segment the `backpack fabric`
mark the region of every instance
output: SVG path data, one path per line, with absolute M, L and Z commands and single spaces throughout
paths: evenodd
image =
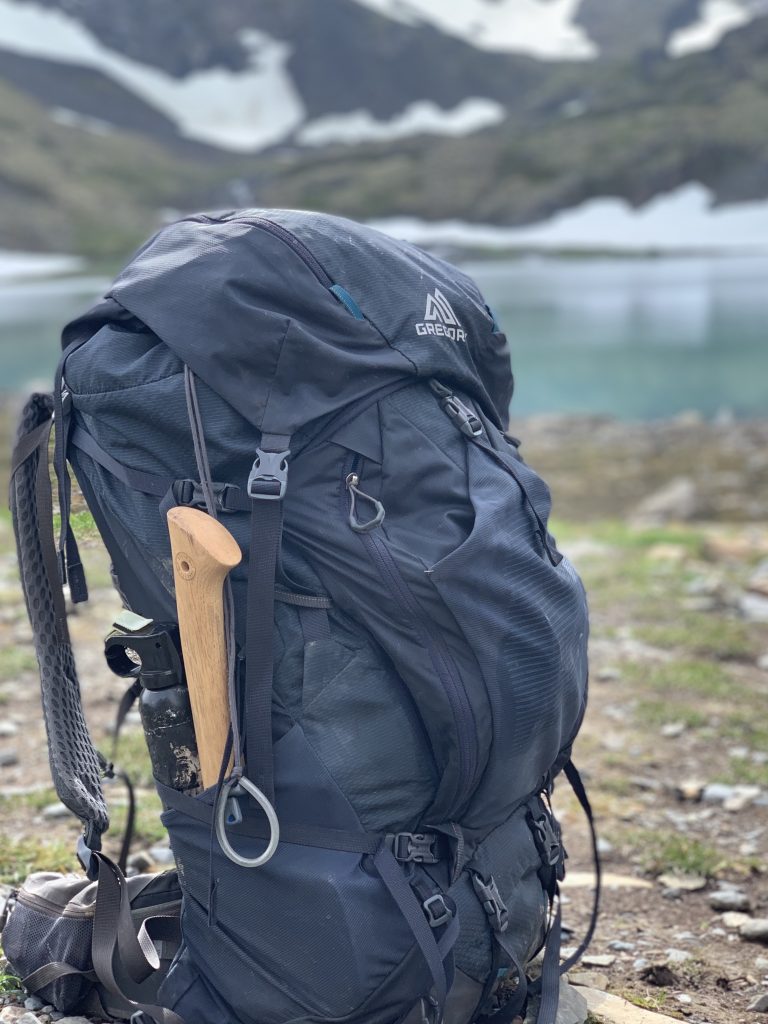
M 253 210 L 187 218 L 161 230 L 134 257 L 101 303 L 67 327 L 54 401 L 58 406 L 56 463 L 64 500 L 59 546 L 73 599 L 86 593 L 68 517 L 68 458 L 112 558 L 115 582 L 129 609 L 162 622 L 176 619 L 166 511 L 175 505 L 202 507 L 222 520 L 242 548 L 244 561 L 231 574 L 234 640 L 232 746 L 247 780 L 274 805 L 280 824 L 278 851 L 261 868 L 236 865 L 218 830 L 220 802 L 234 793 L 242 820 L 225 829 L 232 848 L 251 860 L 262 854 L 271 832 L 257 803 L 237 794 L 237 777 L 192 797 L 158 785 L 183 895 L 182 945 L 157 992 L 158 1003 L 187 1024 L 321 1022 L 375 1024 L 444 1019 L 456 1024 L 491 1015 L 501 1024 L 525 1007 L 527 966 L 541 948 L 559 944 L 559 912 L 553 915 L 565 854 L 548 799 L 562 767 L 579 782 L 568 758 L 586 707 L 588 608 L 579 578 L 547 530 L 550 493 L 503 430 L 513 386 L 506 340 L 472 280 L 442 260 L 348 220 L 304 212 Z M 38 560 L 18 498 L 40 484 L 31 442 L 21 440 L 14 479 L 21 565 L 51 567 L 51 554 Z M 57 785 L 85 823 L 84 853 L 97 848 L 105 817 L 96 795 Z M 72 775 L 60 724 L 48 721 L 54 774 Z M 539 1020 L 555 1020 L 558 965 L 555 949 Z M 39 441 L 51 408 L 39 399 L 23 436 Z M 49 691 L 62 673 L 48 651 L 48 664 Z M 59 657 L 72 675 L 64 636 Z

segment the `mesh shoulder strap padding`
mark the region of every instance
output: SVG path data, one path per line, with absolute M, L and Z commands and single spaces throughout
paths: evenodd
M 21 580 L 33 634 L 41 679 L 42 703 L 49 747 L 49 759 L 53 781 L 59 798 L 86 825 L 89 847 L 98 849 L 99 837 L 108 827 L 107 810 L 101 787 L 99 761 L 85 722 L 78 679 L 68 631 L 53 529 L 53 505 L 48 463 L 48 444 L 54 403 L 49 395 L 32 395 L 23 410 L 14 453 L 10 498 Z M 27 439 L 36 432 L 36 447 Z

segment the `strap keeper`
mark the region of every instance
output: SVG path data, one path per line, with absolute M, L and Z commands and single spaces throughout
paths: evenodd
M 423 909 L 430 927 L 434 929 L 448 923 L 454 917 L 454 912 L 449 906 L 443 894 L 438 892 L 427 898 L 422 904 Z
M 402 863 L 438 864 L 441 858 L 437 850 L 438 835 L 431 833 L 420 833 L 403 832 L 396 834 L 386 834 L 385 841 L 395 859 Z
M 268 500 L 283 500 L 287 486 L 288 462 L 290 450 L 275 452 L 267 452 L 258 447 L 256 455 L 247 483 L 247 494 L 251 499 Z

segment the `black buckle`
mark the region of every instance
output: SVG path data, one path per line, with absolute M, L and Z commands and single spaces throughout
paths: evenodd
M 453 918 L 453 912 L 442 893 L 435 893 L 424 901 L 422 905 L 424 911 L 428 922 L 431 928 L 437 928 L 445 924 Z
M 249 475 L 247 485 L 247 494 L 251 499 L 272 500 L 281 500 L 284 496 L 287 487 L 288 459 L 290 455 L 290 450 L 279 452 L 266 452 L 259 448 L 256 452 L 256 457 Z
M 507 929 L 509 922 L 509 912 L 500 894 L 494 878 L 490 875 L 487 881 L 479 874 L 472 872 L 471 876 L 474 889 L 495 931 L 502 933 Z
M 463 434 L 469 437 L 477 437 L 483 433 L 483 427 L 481 421 L 472 410 L 465 405 L 454 395 L 448 395 L 439 400 L 442 408 Z
M 386 835 L 385 840 L 396 860 L 402 863 L 438 864 L 441 859 L 436 850 L 438 835 L 430 833 L 418 833 L 402 832 L 402 833 Z
M 176 503 L 181 506 L 205 509 L 206 503 L 202 486 L 199 482 L 192 479 L 179 479 L 172 484 L 171 492 Z M 240 489 L 229 483 L 213 483 L 212 488 L 215 506 L 218 511 L 223 512 L 235 511 L 229 500 L 231 492 L 235 492 Z
M 540 817 L 532 819 L 531 825 L 536 845 L 545 866 L 556 867 L 560 862 L 563 856 L 563 850 L 559 831 L 548 816 L 544 815 Z

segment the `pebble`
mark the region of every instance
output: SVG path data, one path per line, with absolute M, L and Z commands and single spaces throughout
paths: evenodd
M 603 991 L 607 990 L 609 982 L 608 978 L 604 975 L 594 971 L 579 971 L 575 972 L 571 971 L 568 975 L 569 982 L 574 985 L 582 987 L 587 987 Z
M 702 799 L 703 792 L 706 784 L 703 781 L 695 779 L 689 779 L 681 782 L 675 790 L 675 794 L 677 798 L 683 801 L 698 802 Z
M 754 961 L 754 965 L 757 970 L 763 972 L 768 972 L 768 958 L 761 956 L 757 956 Z
M 152 859 L 153 863 L 160 865 L 172 865 L 174 862 L 174 856 L 172 850 L 167 846 L 157 845 L 150 848 L 148 852 Z
M 768 622 L 768 597 L 761 594 L 753 593 L 743 593 L 739 599 L 738 606 L 742 614 L 748 621 L 761 623 Z
M 650 966 L 650 961 L 646 958 L 640 957 L 635 959 L 632 966 L 635 971 L 641 972 Z
M 742 810 L 751 805 L 761 794 L 761 790 L 759 786 L 734 786 L 732 795 L 723 801 L 723 807 L 726 811 L 733 812 L 737 812 Z
M 739 933 L 741 937 L 749 941 L 768 941 L 768 918 L 757 918 L 753 919 L 748 919 L 739 926 Z
M 675 722 L 667 723 L 660 728 L 660 735 L 665 738 L 676 738 L 682 735 L 686 729 L 686 723 L 677 721 L 679 722 Z
M 672 873 L 668 873 L 660 875 L 657 881 L 668 889 L 690 892 L 698 891 L 706 887 L 707 881 L 705 877 L 696 875 L 687 875 Z
M 597 843 L 598 853 L 603 857 L 610 856 L 614 851 L 614 845 L 608 840 L 603 837 L 598 837 Z
M 11 767 L 19 763 L 19 758 L 16 750 L 10 750 L 6 751 L 0 751 L 0 768 L 5 767 Z
M 692 1003 L 692 998 L 690 995 L 683 993 L 675 995 L 676 1001 L 684 1005 L 688 1005 Z
M 71 811 L 62 803 L 57 801 L 44 807 L 41 812 L 42 817 L 47 820 L 57 820 L 67 818 L 71 816 Z
M 742 925 L 750 921 L 750 918 L 748 914 L 736 911 L 723 913 L 720 920 L 724 927 L 730 929 L 740 929 Z
M 750 900 L 746 894 L 736 889 L 723 889 L 711 893 L 709 897 L 709 903 L 713 910 L 724 912 L 729 911 L 742 912 L 748 912 L 751 908 Z
M 686 951 L 674 948 L 668 948 L 665 952 L 667 963 L 681 963 L 685 962 L 691 958 L 691 954 Z
M 720 783 L 712 783 L 705 786 L 702 795 L 703 800 L 709 802 L 722 802 L 732 796 L 735 787 Z
M 768 671 L 768 652 L 764 653 L 766 654 L 761 655 L 758 659 L 756 664 L 758 668 L 764 671 Z
M 604 666 L 597 671 L 596 676 L 597 681 L 602 682 L 609 682 L 621 680 L 621 672 L 616 666 Z
M 632 952 L 635 948 L 635 944 L 620 940 L 613 940 L 608 943 L 608 948 L 620 952 Z
M 763 993 L 754 998 L 748 1005 L 747 1009 L 754 1012 L 768 1013 L 768 993 Z
M 591 955 L 587 954 L 582 959 L 582 963 L 587 967 L 601 967 L 599 968 L 610 967 L 616 960 L 616 956 L 609 954 L 595 954 Z
M 18 726 L 13 722 L 9 720 L 0 721 L 0 738 L 7 738 L 12 737 L 18 734 Z
M 32 1011 L 41 1010 L 44 1005 L 43 1001 L 36 995 L 32 995 L 24 1000 L 24 1007 L 28 1010 Z
M 138 872 L 146 872 L 156 863 L 151 854 L 147 851 L 139 851 L 129 857 L 127 865 Z

